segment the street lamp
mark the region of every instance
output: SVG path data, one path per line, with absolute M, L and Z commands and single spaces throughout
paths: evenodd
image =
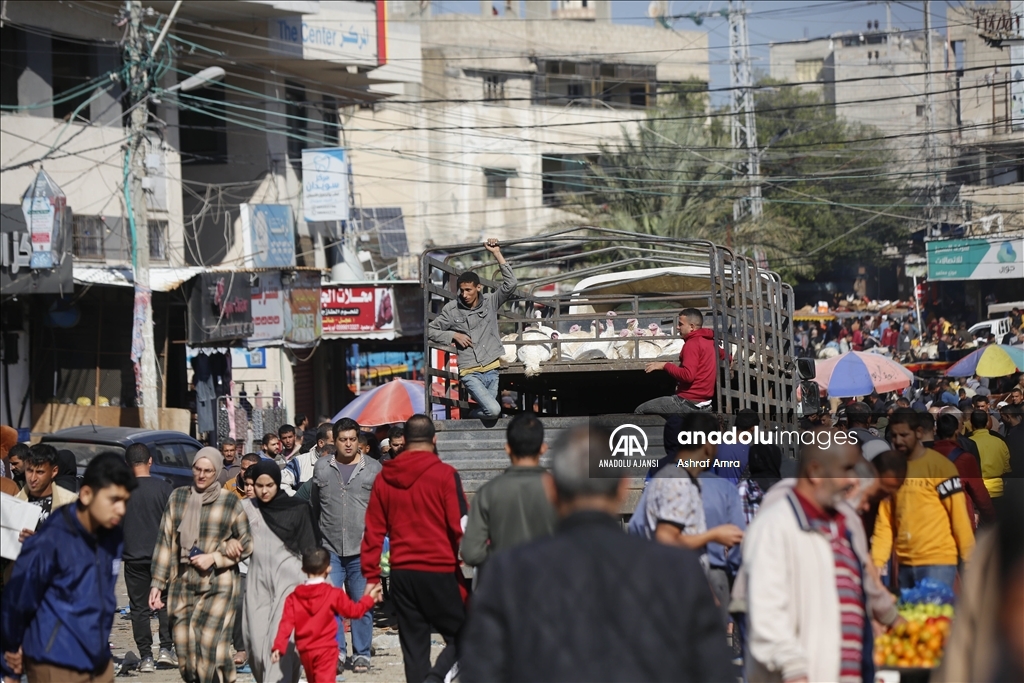
M 208 83 L 219 80 L 225 76 L 225 70 L 218 66 L 212 66 L 204 69 L 198 73 L 189 77 L 177 84 L 160 92 L 172 92 L 177 91 L 188 92 L 206 86 Z
M 160 96 L 167 93 L 178 92 L 189 92 L 206 86 L 211 83 L 222 79 L 225 75 L 225 70 L 217 66 L 211 66 L 166 89 L 156 89 L 150 97 L 150 101 L 156 104 L 161 104 Z

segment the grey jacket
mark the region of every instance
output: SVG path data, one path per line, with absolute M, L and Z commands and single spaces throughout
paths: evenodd
M 519 467 L 513 466 L 481 487 L 473 499 L 459 553 L 467 565 L 480 566 L 494 553 L 554 532 L 556 521 L 555 512 L 547 498 L 542 483 L 545 467 Z
M 502 285 L 496 292 L 482 294 L 478 305 L 471 309 L 465 306 L 459 298 L 446 304 L 439 315 L 429 324 L 428 331 L 430 342 L 443 345 L 452 345 L 454 333 L 466 333 L 472 341 L 472 346 L 458 350 L 457 356 L 460 369 L 466 369 L 485 366 L 497 360 L 504 354 L 497 323 L 497 311 L 516 290 L 517 280 L 511 266 L 501 263 Z
M 362 456 L 348 483 L 344 481 L 334 456 L 319 459 L 314 466 L 310 499 L 316 521 L 326 549 L 342 557 L 359 555 L 365 524 L 365 515 L 374 481 L 382 466 L 374 459 Z

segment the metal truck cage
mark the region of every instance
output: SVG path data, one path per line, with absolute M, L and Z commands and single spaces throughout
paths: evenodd
M 561 351 L 564 345 L 579 339 L 523 339 L 523 332 L 538 325 L 564 334 L 574 323 L 586 329 L 613 310 L 618 321 L 636 320 L 639 327 L 654 322 L 671 331 L 666 337 L 678 339 L 674 327 L 677 312 L 684 307 L 700 308 L 719 345 L 726 350 L 726 360 L 720 360 L 715 411 L 727 414 L 748 407 L 776 421 L 794 417 L 796 408 L 792 289 L 776 273 L 759 268 L 754 260 L 704 240 L 683 240 L 591 227 L 565 229 L 537 236 L 500 242 L 503 254 L 519 280 L 518 290 L 498 314 L 501 334 L 515 334 L 516 349 L 539 344 L 551 350 L 551 358 L 542 364 L 540 375 L 527 378 L 522 361 L 501 364 L 501 386 L 519 391 L 521 408 L 539 402 L 550 415 L 580 415 L 628 411 L 620 409 L 596 410 L 591 400 L 595 386 L 604 386 L 610 405 L 633 389 L 654 394 L 630 399 L 634 405 L 655 396 L 671 393 L 672 384 L 662 372 L 659 387 L 643 369 L 652 357 L 642 358 L 643 336 L 620 339 L 626 358 L 576 360 Z M 456 279 L 462 270 L 475 269 L 488 292 L 500 287 L 500 281 L 484 274 L 498 268 L 481 244 L 435 247 L 422 255 L 420 271 L 424 297 L 425 406 L 450 420 L 453 409 L 470 409 L 466 391 L 449 365 L 456 349 L 430 343 L 428 326 L 446 304 L 457 297 Z

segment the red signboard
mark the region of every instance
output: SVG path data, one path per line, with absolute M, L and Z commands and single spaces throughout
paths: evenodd
M 344 334 L 393 331 L 395 326 L 394 299 L 392 287 L 340 287 L 324 286 L 321 290 L 322 331 L 324 335 L 344 335 Z

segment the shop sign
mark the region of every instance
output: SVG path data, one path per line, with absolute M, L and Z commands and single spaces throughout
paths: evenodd
M 323 331 L 325 335 L 360 337 L 393 335 L 395 328 L 395 316 L 394 293 L 392 287 L 344 287 L 332 286 L 322 288 L 320 302 L 323 321 Z
M 251 291 L 249 274 L 242 272 L 215 272 L 200 274 L 195 280 L 189 299 L 189 343 L 194 344 L 249 338 L 254 332 L 251 304 Z

